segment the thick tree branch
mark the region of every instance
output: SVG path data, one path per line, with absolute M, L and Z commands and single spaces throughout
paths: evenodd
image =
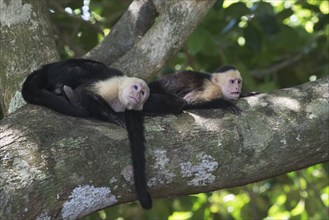
M 112 65 L 129 75 L 136 76 L 146 79 L 150 79 L 153 73 L 157 73 L 160 69 L 178 49 L 182 47 L 184 42 L 197 26 L 200 21 L 207 13 L 215 3 L 215 1 L 186 0 L 174 0 L 170 1 L 152 0 L 159 13 L 156 23 L 144 35 L 136 44 Z
M 111 30 L 110 34 L 98 45 L 85 56 L 86 58 L 90 58 L 104 63 L 110 66 L 112 63 L 133 47 L 133 45 L 141 39 L 144 34 L 152 25 L 154 21 L 158 14 L 151 0 L 134 0 L 130 5 L 127 11 L 123 15 L 120 19 Z
M 126 12 L 115 26 L 108 36 L 94 49 L 88 53 L 85 57 L 94 59 L 117 68 L 129 75 L 148 79 L 161 68 L 176 51 L 181 48 L 183 44 L 196 27 L 197 25 L 212 7 L 215 1 L 183 0 L 173 0 L 169 1 L 157 0 L 134 0 Z M 155 23 L 153 24 L 155 18 L 157 18 Z
M 6 115 L 15 111 L 18 107 L 24 104 L 21 97 L 20 90 L 20 85 L 26 75 L 38 66 L 58 59 L 58 55 L 55 49 L 55 43 L 52 35 L 49 29 L 50 25 L 47 15 L 46 1 L 21 1 L 23 0 L 10 1 L 0 0 L 0 37 L 1 41 L 0 50 L 0 105 L 5 116 Z
M 277 91 L 240 100 L 238 105 L 245 110 L 238 116 L 218 110 L 191 111 L 177 116 L 146 118 L 147 162 L 147 176 L 151 194 L 155 197 L 164 197 L 210 191 L 251 183 L 329 160 L 328 138 L 329 134 L 329 77 L 292 88 Z M 134 190 L 131 172 L 129 146 L 125 130 L 114 125 L 91 120 L 68 117 L 37 106 L 27 105 L 0 122 L 0 156 L 1 160 L 0 171 L 0 219 L 34 219 L 38 217 L 73 219 L 83 216 L 102 208 L 135 200 Z

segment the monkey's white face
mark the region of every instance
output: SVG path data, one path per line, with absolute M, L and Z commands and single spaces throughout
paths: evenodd
M 125 105 L 127 109 L 132 110 L 142 110 L 144 104 L 148 98 L 150 93 L 149 88 L 145 81 L 142 80 L 134 77 L 132 77 L 128 80 L 127 80 L 124 86 L 121 94 L 119 94 L 119 98 L 121 102 Z
M 108 103 L 115 112 L 124 112 L 126 109 L 131 110 L 142 110 L 144 104 L 148 98 L 150 93 L 149 88 L 145 81 L 139 78 L 133 77 L 121 76 L 113 77 L 106 80 L 101 80 L 97 82 L 90 87 L 90 90 L 99 95 Z
M 219 85 L 221 89 L 221 92 L 224 98 L 228 100 L 235 100 L 239 99 L 241 91 L 242 85 L 242 79 L 240 74 L 239 71 L 235 70 L 229 70 L 229 71 L 222 73 L 216 74 L 214 81 L 215 81 L 215 84 Z
M 222 88 L 222 93 L 225 99 L 228 99 L 237 100 L 240 96 L 242 84 L 242 82 L 241 78 L 236 77 L 234 78 L 230 78 L 226 79 L 224 86 Z

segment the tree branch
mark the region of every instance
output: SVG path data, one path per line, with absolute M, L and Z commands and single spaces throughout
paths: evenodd
M 249 72 L 250 75 L 260 79 L 272 74 L 282 69 L 292 65 L 300 61 L 304 56 L 304 54 L 300 53 L 288 59 L 286 59 L 269 67 L 263 69 L 259 69 L 250 71 Z
M 135 43 L 139 41 L 147 30 L 151 27 L 154 21 L 158 14 L 151 0 L 134 0 L 130 5 L 127 11 L 123 15 L 120 19 L 111 30 L 110 34 L 98 45 L 92 50 L 85 55 L 86 58 L 90 58 L 104 63 L 109 66 L 116 60 L 120 57 L 127 51 L 131 49 Z
M 171 115 L 164 117 L 146 118 L 147 162 L 147 177 L 152 197 L 163 197 L 211 191 L 251 183 L 329 160 L 328 138 L 329 116 L 329 76 L 320 80 L 302 85 L 240 100 L 238 104 L 245 111 L 238 116 L 219 110 L 190 111 L 177 116 Z M 40 217 L 75 219 L 89 214 L 94 211 L 110 206 L 135 200 L 131 169 L 129 146 L 125 130 L 114 125 L 92 120 L 68 117 L 37 106 L 27 105 L 0 122 L 0 156 L 1 160 L 0 171 L 0 216 L 4 219 L 33 219 Z
M 0 53 L 1 57 L 0 62 L 0 98 L 0 104 L 3 114 L 6 115 L 11 113 L 24 104 L 22 97 L 21 99 L 20 89 L 21 83 L 29 72 L 35 69 L 42 64 L 57 60 L 59 57 L 55 49 L 55 42 L 51 33 L 49 19 L 47 15 L 46 1 L 31 1 L 28 3 L 22 2 L 22 0 L 12 1 L 6 1 L 0 0 L 0 39 L 1 37 Z
M 183 0 L 161 1 L 163 0 L 152 0 L 159 13 L 159 15 L 156 22 L 134 46 L 116 61 L 112 66 L 121 70 L 127 74 L 127 75 L 136 76 L 146 79 L 150 79 L 153 74 L 157 73 L 164 64 L 168 61 L 170 57 L 180 49 L 185 41 L 197 26 L 198 24 L 211 8 L 214 5 L 215 1 Z
M 147 0 L 139 1 L 135 0 L 130 6 L 127 11 L 115 26 L 108 36 L 94 49 L 88 53 L 85 57 L 94 59 L 117 68 L 131 76 L 137 76 L 146 79 L 148 79 L 162 67 L 174 53 L 181 48 L 184 42 L 211 8 L 216 1 L 182 0 L 173 0 L 169 1 L 155 0 Z M 152 22 L 157 18 L 155 23 Z
M 287 57 L 283 57 L 280 61 L 275 64 L 268 67 L 262 69 L 258 69 L 249 71 L 249 74 L 254 77 L 260 79 L 265 78 L 265 77 L 281 70 L 287 67 L 294 65 L 299 62 L 308 55 L 315 49 L 314 45 L 322 36 L 322 34 L 317 34 L 319 35 L 316 35 L 306 44 L 307 46 L 302 47 L 298 52 L 297 54 Z

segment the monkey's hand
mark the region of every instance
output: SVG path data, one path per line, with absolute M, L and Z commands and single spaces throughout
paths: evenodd
M 233 104 L 230 106 L 224 107 L 224 109 L 234 114 L 239 115 L 242 111 L 239 107 L 234 104 Z
M 262 93 L 259 92 L 243 92 L 245 93 L 241 93 L 239 98 L 241 98 L 257 95 Z
M 191 104 L 186 107 L 185 109 L 213 109 L 220 108 L 228 111 L 234 114 L 240 114 L 242 111 L 236 104 L 226 100 L 219 98 L 220 99 L 215 99 L 213 100 L 200 103 Z
M 124 128 L 125 129 L 127 129 L 127 123 L 124 115 L 122 114 L 118 114 L 120 115 L 112 115 L 112 121 L 116 124 Z

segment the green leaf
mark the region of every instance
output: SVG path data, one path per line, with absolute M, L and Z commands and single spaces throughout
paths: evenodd
M 323 14 L 321 13 L 318 17 L 319 19 L 317 23 L 315 23 L 314 28 L 315 31 L 319 31 L 325 28 L 325 25 L 326 27 L 329 23 L 328 24 L 329 18 L 329 14 Z
M 194 55 L 195 55 L 201 51 L 206 53 L 210 52 L 209 49 L 212 50 L 214 49 L 212 42 L 212 35 L 206 30 L 202 28 L 200 28 L 191 35 L 187 42 L 187 45 L 191 54 Z
M 280 28 L 275 16 L 272 14 L 268 14 L 262 13 L 264 14 L 261 14 L 257 17 L 261 26 L 266 34 L 268 35 L 272 35 L 277 34 L 280 30 Z
M 304 9 L 307 9 L 314 12 L 318 12 L 318 13 L 322 11 L 318 8 L 320 7 L 312 4 L 307 3 L 309 2 L 304 1 L 301 5 Z
M 226 14 L 230 17 L 236 18 L 240 19 L 241 16 L 246 15 L 250 13 L 250 9 L 243 3 L 242 2 L 238 2 L 231 5 L 227 8 L 224 10 L 225 14 Z
M 85 26 L 82 26 L 81 35 L 82 36 L 78 38 L 81 43 L 81 48 L 82 46 L 84 50 L 88 51 L 95 47 L 97 45 L 98 41 L 98 37 L 97 32 L 96 32 Z
M 301 44 L 298 33 L 295 29 L 289 26 L 285 25 L 281 25 L 280 29 L 280 33 L 276 36 L 275 41 L 276 42 L 271 45 L 271 48 L 275 47 L 279 49 L 283 49 L 285 51 L 292 51 L 298 48 L 300 48 Z
M 257 2 L 253 5 L 252 10 L 253 10 L 255 14 L 276 14 L 274 13 L 274 9 L 273 7 L 270 3 L 266 2 Z
M 245 44 L 246 46 L 254 51 L 260 51 L 262 46 L 262 36 L 258 29 L 256 27 L 253 23 L 248 23 L 247 29 L 246 27 L 244 30 L 244 37 L 246 42 Z
M 202 30 L 198 31 L 196 31 L 191 35 L 187 41 L 187 45 L 191 54 L 194 55 L 200 52 L 204 46 L 205 42 L 205 38 L 203 37 Z
M 70 3 L 64 6 L 67 7 L 69 7 L 73 9 L 73 10 L 77 8 L 82 8 L 83 4 L 83 0 L 76 0 L 72 1 L 67 1 Z
M 284 19 L 288 18 L 294 14 L 293 10 L 290 8 L 286 8 L 288 9 L 285 9 L 281 11 L 277 14 L 277 18 L 280 20 L 284 20 Z

